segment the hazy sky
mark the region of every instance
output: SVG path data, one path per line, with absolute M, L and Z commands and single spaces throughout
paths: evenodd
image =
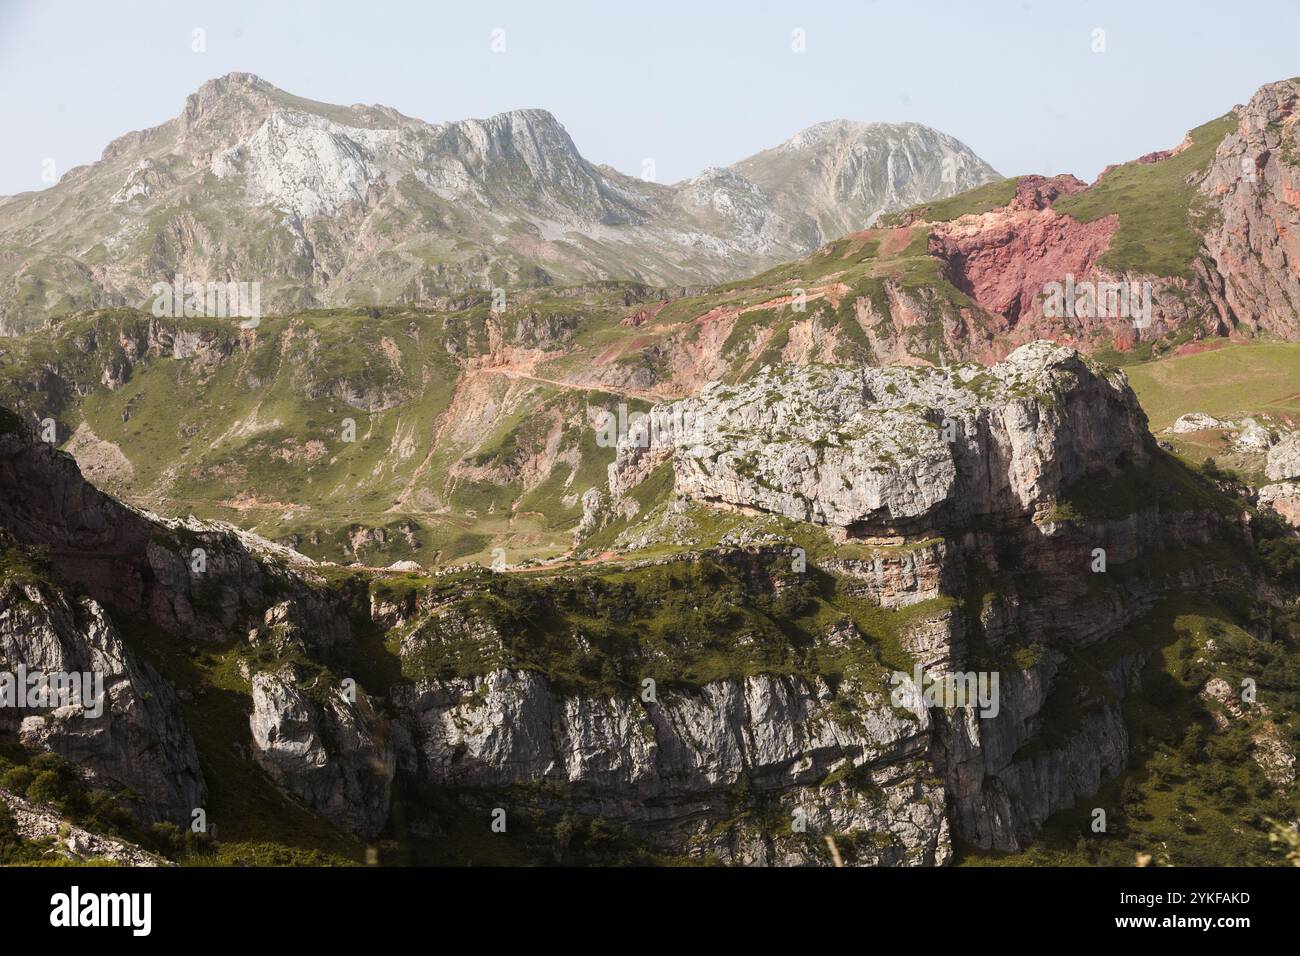
M 654 158 L 659 181 L 671 182 L 774 145 L 814 122 L 833 118 L 923 122 L 958 137 L 1004 174 L 1070 171 L 1090 180 L 1105 165 L 1176 144 L 1187 129 L 1244 102 L 1261 83 L 1300 74 L 1300 0 L 1262 0 L 1233 4 L 1195 0 L 1090 0 L 827 2 L 660 0 L 542 3 L 242 0 L 203 3 L 180 0 L 0 0 L 0 195 L 41 188 L 42 161 L 53 158 L 57 172 L 97 159 L 111 138 L 173 118 L 201 81 L 235 70 L 250 71 L 297 95 L 334 103 L 381 103 L 430 122 L 484 115 L 515 108 L 544 107 L 558 116 L 586 158 L 639 175 L 643 158 Z M 195 29 L 206 32 L 206 53 L 192 50 Z M 492 33 L 504 30 L 505 52 L 492 52 Z M 794 30 L 803 30 L 805 53 L 791 49 Z M 1097 29 L 1104 30 L 1105 52 L 1092 52 Z

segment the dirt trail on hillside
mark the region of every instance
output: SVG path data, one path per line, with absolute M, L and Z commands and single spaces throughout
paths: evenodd
M 594 384 L 577 383 L 543 377 L 508 366 L 496 366 L 488 368 L 483 368 L 483 372 L 494 372 L 510 378 L 528 380 L 568 390 L 604 392 L 656 402 L 675 400 L 678 396 L 672 393 L 667 395 L 651 390 L 611 385 L 602 383 Z

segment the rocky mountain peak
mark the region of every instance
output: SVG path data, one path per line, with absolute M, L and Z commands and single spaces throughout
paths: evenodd
M 778 146 L 736 163 L 732 168 L 768 192 L 801 197 L 799 203 L 817 222 L 823 242 L 871 224 L 884 212 L 912 205 L 909 196 L 947 197 L 1002 177 L 961 142 L 943 133 L 917 123 L 866 123 L 840 119 L 819 123 L 805 129 Z M 792 181 L 799 188 L 790 191 Z
M 0 335 L 31 328 L 54 313 L 141 302 L 156 281 L 169 275 L 246 277 L 262 282 L 266 312 L 358 301 L 411 302 L 482 286 L 488 261 L 498 283 L 547 286 L 614 277 L 665 286 L 697 286 L 732 280 L 809 253 L 828 239 L 866 226 L 880 212 L 951 194 L 996 174 L 949 138 L 888 137 L 877 147 L 811 143 L 802 150 L 778 149 L 676 185 L 659 185 L 588 162 L 557 118 L 543 108 L 518 109 L 483 118 L 429 124 L 382 106 L 339 106 L 299 98 L 250 73 L 233 73 L 204 82 L 173 121 L 114 140 L 99 163 L 72 171 L 54 188 L 0 205 Z M 852 143 L 869 143 L 878 124 L 830 124 L 856 133 Z M 67 250 L 103 250 L 103 261 L 84 262 Z
M 175 121 L 177 137 L 176 152 L 189 157 L 195 164 L 206 164 L 215 151 L 233 146 L 253 135 L 269 116 L 288 99 L 284 93 L 255 75 L 247 73 L 233 73 L 209 80 L 186 98 L 184 106 Z
M 796 151 L 819 147 L 831 142 L 864 141 L 887 137 L 901 138 L 915 133 L 936 132 L 920 124 L 906 123 L 863 122 L 840 118 L 820 122 L 806 127 L 776 148 L 785 151 Z
M 548 110 L 533 108 L 508 111 L 482 119 L 468 119 L 445 124 L 440 129 L 444 131 L 441 144 L 466 162 L 480 168 L 503 163 L 503 171 L 522 172 L 540 179 L 550 179 L 559 174 L 570 176 L 577 167 L 589 171 L 588 176 L 597 175 L 583 158 L 562 124 Z
M 192 116 L 201 114 L 214 105 L 230 97 L 236 97 L 259 93 L 268 95 L 281 94 L 280 90 L 257 75 L 245 72 L 232 72 L 220 77 L 215 77 L 204 82 L 196 91 L 187 98 L 183 114 Z

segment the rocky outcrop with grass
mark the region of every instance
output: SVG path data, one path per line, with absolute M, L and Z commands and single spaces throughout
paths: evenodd
M 1023 346 L 997 365 L 933 368 L 768 368 L 741 385 L 710 384 L 698 398 L 656 407 L 621 441 L 610 474 L 610 491 L 623 497 L 659 462 L 671 458 L 677 494 L 704 502 L 767 512 L 831 527 L 849 536 L 924 534 L 985 519 L 1028 514 L 1058 497 L 1063 487 L 1088 475 L 1144 465 L 1149 447 L 1145 416 L 1122 374 L 1100 371 L 1071 349 L 1041 341 Z
M 67 861 L 72 864 L 110 863 L 117 866 L 150 867 L 170 865 L 165 858 L 128 841 L 98 833 L 67 822 L 58 808 L 28 800 L 13 792 L 0 788 L 0 817 L 8 816 L 12 822 L 12 832 L 29 854 L 34 852 L 35 858 L 21 861 L 29 864 Z M 4 842 L 5 821 L 0 818 L 0 843 Z

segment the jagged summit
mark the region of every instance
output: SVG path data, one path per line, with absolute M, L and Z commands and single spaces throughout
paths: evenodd
M 913 135 L 923 135 L 936 132 L 930 127 L 914 122 L 904 122 L 900 123 L 854 120 L 846 118 L 838 118 L 823 121 L 809 125 L 775 148 L 781 150 L 796 150 L 818 145 L 832 139 L 861 139 L 880 134 L 897 137 Z

